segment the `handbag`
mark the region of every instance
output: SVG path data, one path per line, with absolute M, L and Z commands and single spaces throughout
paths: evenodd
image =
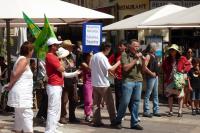
M 183 89 L 186 83 L 185 81 L 184 74 L 179 72 L 175 72 L 174 75 L 174 85 L 175 89 L 179 90 Z

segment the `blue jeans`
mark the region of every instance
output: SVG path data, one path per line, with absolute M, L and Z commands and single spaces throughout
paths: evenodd
M 120 99 L 122 95 L 122 80 L 116 79 L 115 80 L 115 100 L 116 110 L 118 111 L 120 100 Z M 131 111 L 131 103 L 130 101 L 128 106 L 130 113 Z
M 153 113 L 155 114 L 159 112 L 159 107 L 158 92 L 158 76 L 154 78 L 146 78 L 146 89 L 144 101 L 144 108 L 143 108 L 144 110 L 144 114 L 150 114 L 149 99 L 152 92 L 153 90 Z
M 138 115 L 140 102 L 141 98 L 142 82 L 124 82 L 122 85 L 122 96 L 120 100 L 119 108 L 117 114 L 116 122 L 121 123 L 121 121 L 124 116 L 126 112 L 127 107 L 128 105 L 130 101 L 131 103 L 131 127 L 132 127 L 138 124 Z

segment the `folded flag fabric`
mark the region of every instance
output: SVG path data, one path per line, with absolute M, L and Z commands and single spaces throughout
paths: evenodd
M 48 38 L 53 37 L 57 38 L 56 37 L 56 36 L 51 26 L 50 25 L 50 24 L 47 17 L 45 15 L 45 19 L 44 26 L 38 37 L 36 39 L 34 43 L 35 49 L 37 53 L 38 58 L 43 59 L 45 58 L 46 53 L 48 50 L 48 45 L 47 47 L 46 43 L 48 39 Z
M 49 46 L 45 45 L 47 40 L 51 37 L 55 37 L 56 39 L 56 36 L 49 22 L 48 18 L 44 15 L 45 19 L 44 22 L 44 26 L 42 30 L 40 29 L 38 25 L 37 26 L 31 18 L 29 18 L 23 11 L 23 15 L 25 22 L 26 22 L 29 29 L 31 33 L 36 39 L 34 43 L 32 44 L 34 44 L 35 52 L 38 58 L 44 60 L 47 50 L 48 52 L 48 47 Z
M 36 38 L 38 37 L 41 31 L 41 30 L 38 25 L 35 24 L 34 21 L 30 18 L 23 12 L 23 17 L 25 21 L 26 22 L 29 29 L 32 35 Z

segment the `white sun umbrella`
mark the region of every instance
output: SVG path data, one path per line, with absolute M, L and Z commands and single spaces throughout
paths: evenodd
M 139 25 L 141 25 L 153 20 L 157 19 L 161 17 L 166 16 L 170 14 L 172 14 L 179 11 L 187 9 L 184 7 L 171 4 L 169 4 L 167 5 L 150 10 L 139 14 L 123 20 L 117 22 L 103 27 L 103 30 L 124 30 L 137 29 Z
M 87 8 L 66 2 L 58 0 L 0 0 L 0 23 L 1 25 L 5 25 L 5 23 L 4 19 L 11 19 L 10 23 L 14 26 L 18 26 L 23 25 L 24 21 L 23 18 L 22 11 L 24 12 L 37 23 L 43 23 L 44 19 L 44 15 L 45 13 L 51 23 L 56 24 L 63 24 L 74 22 L 86 21 L 89 20 L 98 19 L 115 18 L 111 15 L 107 14 Z
M 0 0 L 0 26 L 6 26 L 7 32 L 7 61 L 10 62 L 10 32 L 10 26 L 21 26 L 25 24 L 22 12 L 24 12 L 37 23 L 41 24 L 42 23 L 44 22 L 44 14 L 46 14 L 47 18 L 49 18 L 50 23 L 57 24 L 64 24 L 76 22 L 81 22 L 95 19 L 99 19 L 114 18 L 113 16 L 103 13 L 90 9 L 79 6 L 59 0 Z M 10 76 L 10 65 L 8 65 L 8 76 Z
M 180 11 L 170 15 L 168 15 L 164 17 L 162 17 L 158 19 L 152 20 L 154 21 L 150 21 L 146 23 L 145 22 L 145 27 L 151 27 L 149 26 L 154 27 L 200 27 L 200 5 L 196 5 L 198 6 L 194 6 L 189 8 L 185 10 Z

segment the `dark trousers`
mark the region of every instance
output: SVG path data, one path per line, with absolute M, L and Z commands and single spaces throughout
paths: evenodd
M 66 118 L 67 113 L 66 106 L 69 100 L 69 119 L 73 119 L 76 118 L 75 115 L 75 111 L 78 101 L 77 86 L 77 82 L 76 78 L 65 78 L 63 91 L 62 94 L 61 110 L 61 118 Z
M 116 110 L 118 111 L 119 106 L 120 102 L 119 102 L 122 95 L 122 80 L 120 79 L 115 79 L 115 100 Z M 130 113 L 131 111 L 131 99 L 130 102 L 128 106 Z
M 39 110 L 36 117 L 41 118 L 42 117 L 46 119 L 47 118 L 47 114 L 48 102 L 48 96 L 45 88 L 44 90 L 43 88 L 42 93 L 42 98 L 41 103 L 39 107 Z
M 116 107 L 117 112 L 118 111 L 119 105 L 119 101 L 122 95 L 122 80 L 118 79 L 115 79 L 115 101 L 116 105 L 115 103 Z

